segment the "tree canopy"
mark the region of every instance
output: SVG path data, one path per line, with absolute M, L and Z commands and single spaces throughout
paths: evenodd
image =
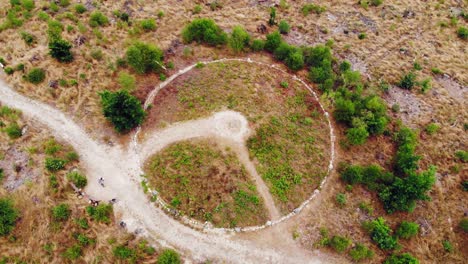
M 159 48 L 154 45 L 140 42 L 136 42 L 127 49 L 126 54 L 126 58 L 129 64 L 137 73 L 142 74 L 152 72 L 152 71 L 157 72 L 162 69 L 163 52 Z

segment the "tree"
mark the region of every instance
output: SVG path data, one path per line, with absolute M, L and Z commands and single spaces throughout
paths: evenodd
M 98 94 L 101 96 L 101 103 L 103 112 L 105 117 L 113 124 L 116 131 L 120 133 L 125 133 L 142 123 L 144 119 L 145 113 L 139 100 L 135 97 L 129 94 L 129 92 L 125 90 L 120 90 L 116 92 L 111 92 L 106 90 Z
M 200 43 L 205 43 L 212 46 L 224 45 L 227 41 L 227 36 L 225 32 L 211 19 L 202 18 L 200 19 L 196 19 L 194 20 L 184 28 L 182 33 L 183 39 L 185 43 L 190 43 L 194 41 Z
M 53 39 L 49 44 L 49 54 L 60 62 L 70 62 L 74 59 L 73 55 L 70 50 L 73 47 L 70 43 L 65 40 L 61 39 Z
M 250 36 L 245 30 L 242 26 L 235 26 L 232 32 L 228 42 L 229 46 L 237 53 L 243 51 L 244 47 L 249 45 L 250 40 Z
M 0 236 L 6 236 L 10 234 L 14 227 L 17 220 L 19 216 L 18 210 L 14 208 L 13 203 L 10 199 L 5 198 L 1 198 L 0 201 Z
M 181 262 L 181 260 L 179 254 L 175 251 L 171 249 L 165 249 L 160 255 L 156 263 L 159 264 L 180 264 Z
M 136 42 L 128 48 L 126 52 L 126 56 L 128 63 L 137 73 L 142 74 L 147 73 L 153 71 L 159 71 L 162 67 L 163 52 L 159 48 L 154 45 L 144 43 L 140 42 Z

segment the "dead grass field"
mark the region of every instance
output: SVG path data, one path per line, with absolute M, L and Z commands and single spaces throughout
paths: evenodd
M 394 118 L 402 118 L 407 125 L 420 130 L 418 154 L 422 155 L 421 168 L 425 169 L 429 163 L 437 165 L 439 174 L 436 185 L 430 194 L 432 201 L 419 204 L 414 213 L 386 215 L 374 195 L 359 187 L 347 192 L 337 175 L 332 175 L 328 191 L 321 193 L 321 203 L 311 214 L 307 214 L 295 228 L 304 247 L 310 249 L 319 238 L 319 227 L 327 227 L 331 234 L 347 235 L 372 247 L 377 253 L 371 263 L 378 263 L 388 253 L 377 250 L 360 227 L 361 220 L 384 214 L 393 228 L 402 218 L 423 224 L 423 233 L 409 242 L 403 241 L 404 250 L 412 253 L 423 263 L 466 263 L 468 237 L 455 227 L 466 212 L 466 194 L 460 187 L 461 180 L 467 180 L 467 167 L 453 156 L 455 151 L 466 149 L 468 140 L 466 132 L 467 116 L 466 106 L 468 75 L 467 42 L 457 38 L 455 31 L 458 26 L 468 24 L 460 18 L 455 26 L 451 24 L 451 9 L 467 9 L 466 2 L 454 0 L 436 1 L 416 1 L 388 0 L 378 7 L 362 8 L 355 0 L 316 2 L 328 9 L 320 15 L 312 14 L 304 16 L 301 11 L 303 1 L 285 1 L 289 7 L 278 9 L 278 20 L 285 19 L 293 26 L 287 40 L 296 44 L 315 44 L 334 39 L 334 56 L 348 59 L 376 86 L 380 79 L 395 83 L 405 73 L 412 69 L 414 61 L 422 65 L 423 70 L 417 72 L 419 80 L 432 77 L 432 90 L 423 95 L 417 90 L 411 92 L 411 97 L 399 96 L 401 108 L 407 113 L 393 113 Z M 46 22 L 40 21 L 35 15 L 42 6 L 47 5 L 47 1 L 36 1 L 33 18 L 26 22 L 21 29 L 10 29 L 0 32 L 0 54 L 10 65 L 25 64 L 25 68 L 41 67 L 47 70 L 47 81 L 35 87 L 23 81 L 21 72 L 7 77 L 7 81 L 18 90 L 31 97 L 50 103 L 70 114 L 98 138 L 107 141 L 120 141 L 100 113 L 97 92 L 103 88 L 118 89 L 116 77 L 119 70 L 115 66 L 116 59 L 123 56 L 126 47 L 134 38 L 153 43 L 168 51 L 166 60 L 174 62 L 175 67 L 167 75 L 197 60 L 235 56 L 227 50 L 190 46 L 189 54 L 183 55 L 185 44 L 176 45 L 184 24 L 196 17 L 211 17 L 225 30 L 230 30 L 233 25 L 241 24 L 257 38 L 256 27 L 268 21 L 268 6 L 257 1 L 220 1 L 224 7 L 213 11 L 205 4 L 209 1 L 97 1 L 98 9 L 111 18 L 113 10 L 123 10 L 131 14 L 132 19 L 155 17 L 158 28 L 153 32 L 131 35 L 125 26 L 119 27 L 114 17 L 110 25 L 99 29 L 102 35 L 88 27 L 89 12 L 76 17 L 83 23 L 85 29 L 80 32 L 76 22 L 62 18 L 62 24 L 74 26 L 75 30 L 61 33 L 66 40 L 73 41 L 79 36 L 87 38 L 84 45 L 74 47 L 75 61 L 66 65 L 55 62 L 47 55 Z M 370 140 L 365 146 L 339 150 L 338 161 L 351 161 L 362 164 L 376 163 L 387 167 L 395 150 L 387 138 L 379 137 Z M 142 98 L 157 82 L 158 76 L 138 76 L 136 93 Z M 50 88 L 47 82 L 61 79 L 78 79 L 78 86 Z M 22 29 L 37 36 L 37 44 L 31 47 L 25 45 L 19 34 Z M 348 201 L 344 209 L 337 208 L 334 195 L 341 192 L 346 194 Z M 434 136 L 427 135 L 423 130 L 431 121 L 442 127 Z M 363 201 L 368 202 L 374 209 L 373 216 L 366 215 L 357 205 Z M 444 252 L 442 241 L 446 239 L 451 241 L 455 249 L 453 253 Z M 0 16 L 3 22 L 9 2 L 2 0 Z M 91 51 L 101 49 L 103 57 L 98 60 L 91 57 Z M 201 13 L 193 14 L 192 10 L 197 3 L 203 7 Z M 431 68 L 437 68 L 447 75 L 443 76 L 432 73 Z M 175 88 L 169 88 L 161 96 L 170 97 Z M 412 109 L 413 101 L 417 105 L 426 105 L 431 108 Z M 2 147 L 8 145 L 6 138 L 1 138 Z M 362 40 L 358 39 L 360 32 L 368 36 Z M 164 16 L 157 18 L 158 11 L 164 11 Z M 157 122 L 150 117 L 149 122 L 158 126 Z M 54 19 L 66 11 L 62 8 Z M 19 255 L 38 253 L 24 251 Z M 27 241 L 36 241 L 32 235 Z M 344 134 L 339 130 L 339 140 Z M 162 108 L 158 113 L 165 114 Z M 156 111 L 157 105 L 150 111 Z

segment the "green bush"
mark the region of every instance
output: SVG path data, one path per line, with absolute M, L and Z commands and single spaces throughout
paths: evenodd
M 98 11 L 94 11 L 90 16 L 90 19 L 89 24 L 91 27 L 106 26 L 109 22 L 108 18 L 105 15 Z
M 89 225 L 86 219 L 84 218 L 78 218 L 74 219 L 75 224 L 82 229 L 86 229 L 85 230 L 89 228 Z
M 458 28 L 457 33 L 458 37 L 464 40 L 467 40 L 468 38 L 468 28 L 462 26 Z
M 371 238 L 381 249 L 386 250 L 391 250 L 397 248 L 398 244 L 398 239 L 391 235 L 392 231 L 389 226 L 385 225 L 385 221 L 381 216 L 375 220 L 365 223 L 365 227 L 370 234 Z
M 0 168 L 0 184 L 4 178 L 5 177 L 3 168 Z
M 120 72 L 118 77 L 118 81 L 122 89 L 129 91 L 131 91 L 135 89 L 136 85 L 136 80 L 135 76 L 132 75 L 125 72 Z
M 12 75 L 13 74 L 15 70 L 13 68 L 9 67 L 5 67 L 4 70 L 4 72 L 8 75 Z
M 16 222 L 19 217 L 19 213 L 17 209 L 14 208 L 13 203 L 10 199 L 4 198 L 0 198 L 0 236 L 5 236 L 9 235 L 14 228 Z
M 403 76 L 400 81 L 397 85 L 401 88 L 405 89 L 410 90 L 415 86 L 416 82 L 416 76 L 413 72 L 409 72 L 409 73 Z
M 245 30 L 242 26 L 235 26 L 228 41 L 228 43 L 230 47 L 234 52 L 238 53 L 244 50 L 245 46 L 248 46 L 250 41 L 250 36 Z
M 60 62 L 65 62 L 65 63 L 73 61 L 74 57 L 70 50 L 72 48 L 72 44 L 65 40 L 61 39 L 53 39 L 49 44 L 49 54 Z
M 314 12 L 312 13 L 320 14 L 326 11 L 326 9 L 325 7 L 314 4 L 307 4 L 303 6 L 301 10 L 304 16 L 306 16 L 311 13 Z
M 74 8 L 76 13 L 81 14 L 85 13 L 87 10 L 87 8 L 82 4 L 76 4 Z
M 159 71 L 162 67 L 163 52 L 159 48 L 154 45 L 140 42 L 136 42 L 127 49 L 126 54 L 126 59 L 128 63 L 137 73 L 141 74 L 148 73 L 154 71 Z
M 351 244 L 351 241 L 348 239 L 344 237 L 340 236 L 334 236 L 330 239 L 329 244 L 330 246 L 338 252 L 342 252 L 346 250 Z
M 71 209 L 70 211 L 69 205 L 62 203 L 52 208 L 52 217 L 57 221 L 67 221 L 71 214 Z
M 83 175 L 76 171 L 74 171 L 67 174 L 67 179 L 73 182 L 76 187 L 80 188 L 84 188 L 87 184 L 87 178 Z
M 75 260 L 81 257 L 82 255 L 82 249 L 80 245 L 76 244 L 74 244 L 74 245 L 66 249 L 66 250 L 63 254 L 64 257 L 70 260 Z
M 116 258 L 121 259 L 135 259 L 137 256 L 137 254 L 135 250 L 127 247 L 125 246 L 115 246 L 113 250 L 113 254 Z
M 338 193 L 335 198 L 335 199 L 339 206 L 341 206 L 341 207 L 345 205 L 347 201 L 346 196 L 344 193 Z
M 45 71 L 39 68 L 34 68 L 26 75 L 25 79 L 29 82 L 34 84 L 38 84 L 44 81 L 45 79 Z
M 369 136 L 366 125 L 364 124 L 358 126 L 347 129 L 346 134 L 347 139 L 350 144 L 353 145 L 360 145 L 364 144 Z
M 460 161 L 465 163 L 468 162 L 468 151 L 460 150 L 459 150 L 455 152 L 455 157 L 460 160 Z
M 405 253 L 397 255 L 394 254 L 387 258 L 383 263 L 384 264 L 419 264 L 419 261 L 410 254 L 408 253 Z
M 22 135 L 22 130 L 17 123 L 13 123 L 9 125 L 9 126 L 5 128 L 5 132 L 6 132 L 10 139 L 17 139 L 21 137 Z
M 27 32 L 23 31 L 19 34 L 21 34 L 21 37 L 28 46 L 29 44 L 29 46 L 35 43 L 36 41 L 36 40 L 35 36 Z
M 464 218 L 459 222 L 458 226 L 463 232 L 468 233 L 468 218 Z
M 86 207 L 86 210 L 89 215 L 95 220 L 99 222 L 108 223 L 110 223 L 110 218 L 113 212 L 113 209 L 112 205 L 108 204 L 99 204 L 99 205 L 95 207 L 91 206 Z
M 268 23 L 271 27 L 272 26 L 276 24 L 276 8 L 272 7 L 270 9 L 270 15 Z
M 446 252 L 453 252 L 453 247 L 452 243 L 448 240 L 444 240 L 442 243 L 443 247 Z
M 278 26 L 279 32 L 282 34 L 288 34 L 290 31 L 290 25 L 286 22 L 288 21 L 283 20 L 281 21 L 280 22 Z
M 359 243 L 357 243 L 355 247 L 350 250 L 349 254 L 354 261 L 360 261 L 366 259 L 370 259 L 374 256 L 374 252 L 364 245 Z
M 99 93 L 101 99 L 101 103 L 104 116 L 113 124 L 117 132 L 121 133 L 125 133 L 129 131 L 142 123 L 145 117 L 145 113 L 141 104 L 139 100 L 135 97 L 129 94 L 129 92 L 125 90 L 120 90 L 116 92 L 111 92 L 107 90 Z
M 201 6 L 197 4 L 198 5 L 194 5 L 196 6 L 194 7 L 192 12 L 193 14 L 197 14 L 201 13 L 202 9 L 202 8 Z
M 166 249 L 162 251 L 162 252 L 159 256 L 156 263 L 159 264 L 180 264 L 181 262 L 181 260 L 179 254 L 175 251 L 171 249 Z
M 49 41 L 58 40 L 56 39 L 61 39 L 61 34 L 63 30 L 63 24 L 56 20 L 49 20 L 48 23 L 48 27 L 47 34 L 48 32 Z
M 270 51 L 268 52 L 273 52 L 279 47 L 282 42 L 282 39 L 280 34 L 278 31 L 274 31 L 276 32 L 271 33 L 266 36 L 265 47 L 264 45 L 265 50 Z
M 65 165 L 66 165 L 66 161 L 61 159 L 49 157 L 48 156 L 45 160 L 45 167 L 48 171 L 53 172 L 55 172 L 64 169 Z
M 344 73 L 350 70 L 351 70 L 351 66 L 352 66 L 350 62 L 345 60 L 346 61 L 341 62 L 340 67 L 339 65 L 340 72 Z
M 227 42 L 227 36 L 225 32 L 211 19 L 202 18 L 200 19 L 196 19 L 194 20 L 184 28 L 182 33 L 183 39 L 185 43 L 190 43 L 194 41 L 200 43 L 204 43 L 208 45 L 215 46 L 222 45 Z
M 392 184 L 383 188 L 383 190 L 379 192 L 379 197 L 383 203 L 385 209 L 388 213 L 392 213 L 396 211 L 406 211 L 411 212 L 414 210 L 417 200 L 429 200 L 429 196 L 426 194 L 432 187 L 435 182 L 435 167 L 431 166 L 428 170 L 420 173 L 412 172 L 406 177 L 402 178 L 396 177 Z
M 363 178 L 363 169 L 361 166 L 353 165 L 352 166 L 348 166 L 342 171 L 340 175 L 342 180 L 343 180 L 347 183 L 351 184 L 352 185 L 361 183 Z
M 304 58 L 301 50 L 297 49 L 295 51 L 291 52 L 287 58 L 286 57 L 285 63 L 288 68 L 294 71 L 297 71 L 303 68 L 304 66 Z
M 145 19 L 141 21 L 140 22 L 140 26 L 143 30 L 148 32 L 150 31 L 154 31 L 156 28 L 156 23 L 154 19 Z
M 28 11 L 32 11 L 34 9 L 35 5 L 34 0 L 21 0 L 21 5 L 24 9 Z
M 441 127 L 434 123 L 430 123 L 432 124 L 427 125 L 425 129 L 426 133 L 430 135 L 432 135 L 436 133 L 440 128 Z
M 261 51 L 263 51 L 265 47 L 265 41 L 264 41 L 260 39 L 257 39 L 253 40 L 253 41 L 251 45 L 251 49 L 256 52 Z
M 403 221 L 399 226 L 396 231 L 396 235 L 400 238 L 406 239 L 410 239 L 412 237 L 417 235 L 419 231 L 419 226 L 418 224 L 413 222 Z

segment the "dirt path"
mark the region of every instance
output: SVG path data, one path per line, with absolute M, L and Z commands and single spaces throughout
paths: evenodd
M 24 115 L 49 127 L 55 136 L 68 142 L 79 153 L 81 162 L 86 168 L 89 183 L 86 192 L 93 197 L 102 200 L 118 199 L 115 210 L 127 224 L 129 232 L 135 232 L 157 241 L 164 245 L 175 247 L 183 253 L 196 261 L 213 260 L 217 262 L 244 263 L 321 263 L 320 258 L 302 250 L 292 250 L 288 246 L 288 251 L 269 248 L 262 244 L 244 240 L 239 240 L 225 234 L 203 233 L 186 226 L 173 219 L 151 204 L 139 186 L 138 176 L 142 173 L 139 160 L 132 151 L 126 151 L 119 147 L 111 147 L 100 144 L 93 140 L 70 118 L 59 111 L 45 104 L 37 102 L 15 92 L 0 80 L 0 103 L 21 110 Z M 99 177 L 104 177 L 106 186 L 102 188 L 98 183 Z M 278 245 L 283 244 L 279 240 Z
M 281 215 L 268 188 L 265 184 L 263 180 L 258 174 L 254 165 L 250 160 L 247 148 L 245 146 L 245 141 L 250 133 L 247 120 L 242 114 L 232 111 L 219 112 L 208 118 L 176 123 L 162 130 L 157 130 L 148 134 L 142 135 L 148 139 L 141 144 L 136 143 L 137 154 L 141 164 L 153 154 L 158 152 L 170 144 L 180 141 L 195 138 L 204 137 L 217 139 L 221 139 L 223 144 L 228 146 L 235 151 L 239 160 L 244 166 L 256 184 L 257 190 L 265 202 L 265 206 L 269 213 L 271 221 L 279 219 Z

